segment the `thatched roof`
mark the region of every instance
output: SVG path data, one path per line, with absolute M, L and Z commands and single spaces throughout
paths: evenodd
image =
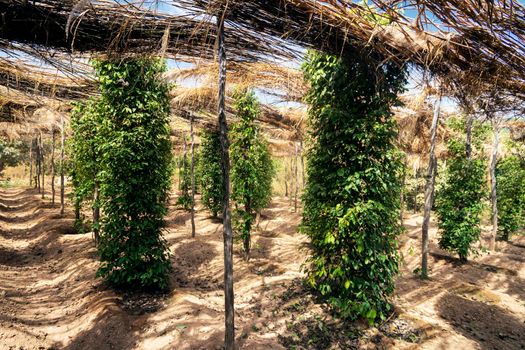
M 215 13 L 227 3 L 226 17 L 237 26 L 276 37 L 283 38 L 292 43 L 345 55 L 364 48 L 373 53 L 379 53 L 382 58 L 401 62 L 411 62 L 427 69 L 450 82 L 460 81 L 462 85 L 476 84 L 479 89 L 481 80 L 489 91 L 494 86 L 525 98 L 525 10 L 517 1 L 437 0 L 397 1 L 374 0 L 377 9 L 360 5 L 350 0 L 326 1 L 300 0 L 254 0 L 250 1 L 230 0 L 182 0 L 188 6 L 193 6 L 196 12 Z M 416 19 L 406 17 L 397 9 L 408 4 L 420 14 Z M 432 26 L 434 31 L 424 30 Z M 387 19 L 384 25 L 382 19 Z
M 359 5 L 350 0 L 182 0 L 170 2 L 184 11 L 176 15 L 150 11 L 128 2 L 122 3 L 106 0 L 0 0 L 0 50 L 7 54 L 0 60 L 0 84 L 26 93 L 27 99 L 22 103 L 15 98 L 4 97 L 4 116 L 13 114 L 13 110 L 24 111 L 29 107 L 34 109 L 43 105 L 42 96 L 65 100 L 80 99 L 96 92 L 92 79 L 85 67 L 87 58 L 92 55 L 122 57 L 139 54 L 158 55 L 184 60 L 197 58 L 206 62 L 193 69 L 173 72 L 181 78 L 199 75 L 198 70 L 215 72 L 215 25 L 214 16 L 226 8 L 226 46 L 229 63 L 229 82 L 266 89 L 289 101 L 299 101 L 306 90 L 298 71 L 277 65 L 271 60 L 301 58 L 305 48 L 314 48 L 346 56 L 354 54 L 364 55 L 376 64 L 389 60 L 402 64 L 411 63 L 431 73 L 447 85 L 451 94 L 481 95 L 486 99 L 495 98 L 491 92 L 497 91 L 514 99 L 510 107 L 525 100 L 525 10 L 517 1 L 431 0 L 373 0 L 375 8 Z M 180 91 L 173 104 L 183 112 L 199 111 L 203 113 L 212 112 L 215 107 L 215 88 L 214 83 Z M 296 133 L 298 128 L 281 114 L 272 111 L 264 114 L 270 127 Z M 39 58 L 63 72 L 60 76 L 21 62 L 23 55 Z M 419 15 L 415 18 L 406 17 L 399 7 L 409 6 Z
M 107 0 L 34 0 L 0 0 L 0 7 L 0 35 L 5 50 L 10 42 L 40 50 L 54 49 L 69 52 L 88 52 L 129 54 L 158 52 L 172 57 L 179 56 L 214 58 L 215 26 L 211 17 L 227 4 L 226 48 L 229 60 L 238 61 L 262 61 L 270 56 L 289 57 L 301 55 L 300 47 L 309 47 L 341 54 L 365 50 L 372 56 L 376 54 L 380 60 L 386 59 L 417 64 L 450 81 L 460 81 L 462 85 L 476 84 L 477 88 L 483 87 L 479 82 L 508 91 L 523 98 L 525 89 L 525 10 L 517 1 L 432 0 L 396 1 L 374 0 L 376 8 L 361 6 L 350 0 L 251 0 L 180 0 L 172 4 L 186 11 L 193 11 L 194 15 L 172 15 L 149 11 L 132 4 L 125 5 Z M 397 9 L 409 5 L 421 14 L 416 19 L 406 17 Z

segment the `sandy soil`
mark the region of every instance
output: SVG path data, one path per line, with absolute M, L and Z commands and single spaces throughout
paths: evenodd
M 40 199 L 34 190 L 10 189 L 0 191 L 0 349 L 221 349 L 223 334 L 222 251 L 222 227 L 202 210 L 197 213 L 197 238 L 191 239 L 189 214 L 172 207 L 166 235 L 173 253 L 170 293 L 161 295 L 115 293 L 95 277 L 97 255 L 90 234 L 78 235 L 72 230 L 73 214 L 70 208 L 62 219 L 59 209 Z M 332 318 L 328 308 L 313 298 L 301 282 L 301 266 L 308 253 L 306 239 L 295 231 L 300 220 L 284 198 L 275 198 L 271 207 L 264 212 L 259 231 L 255 235 L 252 259 L 248 262 L 242 260 L 237 250 L 235 256 L 236 330 L 238 348 L 246 349 L 525 349 L 525 238 L 516 239 L 511 243 L 500 243 L 498 252 L 479 256 L 464 265 L 437 248 L 432 230 L 431 280 L 422 282 L 411 273 L 419 265 L 419 237 L 421 217 L 417 215 L 406 217 L 407 233 L 402 237 L 400 247 L 404 260 L 395 297 L 396 313 L 381 326 L 368 329 L 360 324 L 344 324 Z

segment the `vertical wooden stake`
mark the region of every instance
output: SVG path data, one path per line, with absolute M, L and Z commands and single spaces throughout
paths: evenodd
M 437 162 L 435 154 L 435 149 L 437 130 L 440 114 L 441 101 L 442 97 L 440 92 L 438 97 L 435 102 L 433 118 L 431 128 L 431 144 L 429 154 L 429 162 L 426 185 L 425 192 L 424 217 L 422 227 L 422 253 L 421 276 L 422 279 L 428 279 L 428 251 L 429 239 L 428 234 L 431 210 L 432 206 L 436 173 L 437 173 Z
M 44 148 L 43 144 L 42 131 L 40 134 L 40 145 L 41 163 L 40 161 L 41 167 L 42 187 L 41 186 L 42 191 L 41 194 L 41 198 L 44 199 L 45 197 L 45 165 Z
M 65 126 L 64 117 L 61 113 L 61 144 L 60 167 L 60 203 L 61 205 L 60 210 L 60 214 L 64 216 L 65 205 L 65 201 L 64 197 L 65 193 L 65 177 L 64 170 L 65 136 Z
M 51 148 L 52 146 L 51 153 L 51 182 L 52 200 L 52 204 L 54 207 L 55 203 L 55 129 L 53 126 L 51 133 L 52 139 L 52 143 Z
M 294 212 L 297 212 L 298 200 L 298 145 L 295 141 L 294 145 L 295 147 L 295 157 L 294 161 L 295 167 L 295 185 L 294 204 Z
M 493 147 L 491 157 L 490 171 L 491 185 L 491 193 L 492 215 L 492 229 L 489 244 L 489 250 L 494 251 L 495 249 L 497 232 L 498 230 L 498 219 L 497 196 L 497 185 L 496 170 L 498 153 L 499 141 L 499 124 L 497 120 L 496 121 L 493 116 L 492 122 L 493 132 Z
M 100 195 L 99 188 L 99 184 L 97 180 L 95 174 L 94 179 L 94 183 L 93 206 L 92 216 L 93 222 L 93 233 L 95 244 L 98 245 L 99 239 L 99 230 L 100 212 L 99 199 Z
M 40 143 L 40 137 L 41 136 L 37 135 L 36 142 L 35 147 L 36 145 L 36 167 L 37 183 L 38 193 L 41 193 L 41 173 L 42 169 L 41 162 L 42 161 Z
M 195 166 L 194 133 L 193 127 L 194 115 L 192 112 L 190 115 L 190 126 L 191 148 L 191 184 L 192 188 L 191 199 L 191 219 L 192 233 L 192 237 L 195 237 L 196 233 L 195 222 L 195 192 L 196 188 L 195 179 L 195 169 L 194 171 Z
M 302 182 L 302 189 L 304 192 L 306 182 L 305 181 L 305 172 L 304 159 L 303 140 L 302 136 L 301 135 L 300 142 L 300 158 L 301 164 Z
M 226 54 L 224 42 L 224 19 L 226 8 L 225 10 L 217 15 L 217 39 L 219 71 L 218 98 L 218 121 L 219 125 L 222 154 L 221 161 L 224 184 L 223 209 L 223 225 L 224 247 L 224 283 L 225 305 L 225 350 L 234 350 L 235 335 L 234 328 L 234 300 L 233 277 L 233 237 L 231 223 L 231 217 L 229 205 L 230 188 L 229 167 L 229 152 L 228 129 L 225 112 L 226 63 Z
M 186 186 L 188 184 L 184 184 L 185 176 L 186 178 L 187 164 L 187 148 L 186 135 L 187 134 L 183 133 L 183 156 L 182 169 L 182 173 L 178 173 L 181 177 L 182 186 Z M 186 193 L 183 193 L 183 195 L 186 195 Z M 183 188 L 184 191 L 187 189 Z
M 29 187 L 32 187 L 33 181 L 33 144 L 34 140 L 35 139 L 31 138 L 29 150 Z

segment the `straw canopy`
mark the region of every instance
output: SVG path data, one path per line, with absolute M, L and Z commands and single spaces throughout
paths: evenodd
M 307 88 L 302 81 L 300 72 L 274 63 L 301 58 L 307 48 L 326 51 L 346 57 L 357 53 L 378 65 L 387 60 L 403 65 L 412 64 L 440 79 L 448 94 L 462 101 L 483 100 L 475 106 L 493 114 L 502 105 L 506 111 L 522 110 L 525 99 L 525 10 L 517 1 L 374 0 L 360 4 L 350 0 L 198 0 L 162 1 L 177 7 L 176 15 L 143 8 L 138 3 L 103 0 L 0 0 L 0 82 L 4 86 L 26 96 L 30 100 L 21 104 L 15 99 L 8 104 L 9 95 L 4 96 L 4 114 L 44 105 L 44 97 L 65 102 L 84 98 L 97 92 L 87 60 L 92 57 L 127 57 L 131 55 L 157 55 L 187 61 L 198 60 L 204 62 L 189 70 L 176 72 L 177 78 L 194 77 L 203 72 L 216 72 L 215 54 L 216 33 L 214 16 L 223 11 L 226 19 L 225 34 L 228 59 L 229 82 L 261 89 L 286 101 L 300 101 Z M 215 86 L 211 84 L 179 92 L 172 105 L 187 112 L 193 108 L 213 109 Z M 46 70 L 31 63 L 31 58 L 45 62 L 50 69 Z

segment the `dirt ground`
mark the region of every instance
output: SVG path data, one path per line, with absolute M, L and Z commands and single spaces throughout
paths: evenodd
M 95 275 L 98 257 L 90 234 L 73 234 L 73 212 L 68 208 L 65 216 L 60 218 L 58 206 L 52 207 L 48 199 L 42 201 L 36 191 L 17 188 L 0 191 L 0 349 L 221 349 L 223 336 L 222 249 L 222 227 L 202 210 L 197 213 L 197 238 L 191 239 L 189 214 L 173 207 L 170 211 L 166 235 L 172 250 L 171 290 L 168 294 L 148 295 L 117 293 L 107 288 Z M 411 272 L 418 267 L 420 257 L 419 242 L 421 215 L 406 216 L 407 232 L 401 238 L 400 247 L 403 257 L 402 273 L 398 280 L 394 302 L 397 310 L 388 321 L 378 327 L 368 328 L 360 324 L 344 324 L 332 318 L 329 309 L 310 295 L 302 283 L 301 266 L 308 253 L 306 238 L 296 232 L 300 219 L 285 198 L 274 198 L 271 207 L 264 211 L 259 231 L 253 237 L 253 255 L 249 262 L 243 261 L 237 249 L 235 256 L 236 333 L 238 349 L 525 349 L 525 237 L 517 237 L 510 243 L 500 243 L 496 253 L 483 253 L 465 265 L 437 248 L 434 227 L 431 231 L 430 281 L 421 281 Z

